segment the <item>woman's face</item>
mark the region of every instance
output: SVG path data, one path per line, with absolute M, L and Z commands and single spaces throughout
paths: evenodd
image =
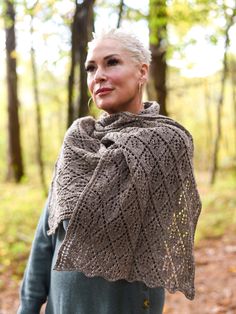
M 139 89 L 139 83 L 143 84 L 147 78 L 148 65 L 144 64 L 141 65 L 134 62 L 129 52 L 122 47 L 118 40 L 110 39 L 104 39 L 106 40 L 99 41 L 89 50 L 86 62 L 87 78 L 87 82 L 90 92 L 97 107 L 104 110 L 110 114 L 123 111 L 127 111 L 135 113 L 138 113 L 142 107 L 141 92 Z

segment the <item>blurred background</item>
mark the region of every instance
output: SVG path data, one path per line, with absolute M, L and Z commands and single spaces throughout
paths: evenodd
M 203 207 L 196 233 L 196 298 L 192 303 L 179 294 L 168 295 L 164 313 L 173 314 L 236 313 L 236 296 L 234 290 L 236 283 L 236 111 L 236 0 L 139 0 L 86 0 L 82 1 L 58 0 L 0 0 L 0 6 L 0 175 L 0 314 L 17 313 L 19 285 L 23 274 L 37 222 L 47 196 L 54 165 L 66 130 L 74 119 L 90 114 L 96 117 L 100 112 L 93 106 L 88 108 L 88 93 L 84 68 L 87 50 L 87 42 L 92 39 L 92 31 L 107 27 L 123 27 L 134 31 L 146 46 L 150 47 L 153 56 L 149 82 L 145 91 L 145 99 L 158 101 L 161 105 L 161 113 L 170 116 L 184 125 L 193 135 L 195 146 L 195 175 L 203 203 Z

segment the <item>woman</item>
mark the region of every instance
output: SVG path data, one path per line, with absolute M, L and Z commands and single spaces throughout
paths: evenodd
M 164 301 L 164 287 L 171 292 L 181 291 L 191 300 L 194 296 L 194 278 L 193 241 L 195 229 L 201 206 L 193 175 L 192 162 L 193 148 L 191 134 L 180 125 L 171 119 L 158 115 L 159 105 L 154 102 L 142 103 L 142 87 L 147 82 L 150 53 L 135 36 L 120 29 L 115 29 L 96 35 L 89 46 L 86 64 L 88 88 L 97 107 L 105 111 L 97 121 L 90 117 L 86 117 L 76 120 L 66 133 L 62 148 L 56 166 L 48 200 L 37 229 L 30 257 L 21 289 L 21 304 L 17 314 L 38 314 L 43 303 L 47 302 L 46 314 L 162 314 Z

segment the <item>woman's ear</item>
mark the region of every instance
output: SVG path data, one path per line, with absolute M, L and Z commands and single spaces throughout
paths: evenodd
M 148 74 L 149 66 L 147 64 L 143 63 L 141 66 L 140 71 L 140 76 L 141 74 L 140 81 L 142 84 L 146 83 L 148 78 Z

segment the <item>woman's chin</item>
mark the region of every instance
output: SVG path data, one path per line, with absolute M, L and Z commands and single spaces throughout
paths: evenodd
M 110 114 L 116 112 L 117 112 L 116 108 L 117 107 L 111 104 L 112 103 L 100 102 L 102 103 L 98 103 L 96 104 L 97 108 L 105 111 Z

